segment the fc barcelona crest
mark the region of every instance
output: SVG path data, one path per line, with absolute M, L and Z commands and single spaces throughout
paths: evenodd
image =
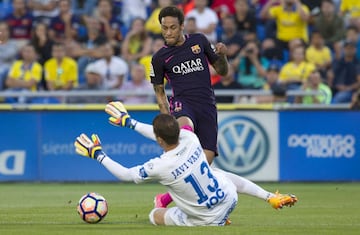
M 199 54 L 201 51 L 201 49 L 199 45 L 198 44 L 193 46 L 192 45 L 191 49 L 194 54 Z

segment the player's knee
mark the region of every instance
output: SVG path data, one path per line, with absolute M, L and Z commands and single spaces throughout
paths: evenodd
M 157 225 L 155 222 L 154 214 L 157 209 L 158 208 L 155 208 L 150 212 L 149 217 L 150 222 L 154 225 Z
M 154 225 L 163 225 L 165 224 L 164 217 L 166 210 L 167 209 L 159 208 L 155 208 L 150 212 L 149 216 L 150 222 Z

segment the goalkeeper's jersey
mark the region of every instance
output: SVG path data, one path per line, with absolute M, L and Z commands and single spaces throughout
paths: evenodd
M 131 173 L 135 182 L 140 183 L 146 181 L 157 181 L 166 186 L 173 200 L 180 209 L 190 217 L 196 217 L 205 223 L 209 222 L 217 215 L 224 213 L 224 209 L 221 202 L 234 198 L 237 202 L 237 196 L 236 189 L 232 182 L 221 173 L 212 169 L 207 162 L 204 152 L 196 135 L 188 130 L 181 130 L 180 135 L 180 142 L 179 146 L 172 150 L 165 153 L 159 157 L 150 160 L 142 165 L 131 168 Z

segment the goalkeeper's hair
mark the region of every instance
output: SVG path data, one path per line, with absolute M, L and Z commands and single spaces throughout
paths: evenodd
M 155 136 L 160 137 L 169 145 L 177 144 L 178 143 L 180 130 L 179 125 L 176 119 L 172 115 L 166 114 L 159 114 L 154 118 L 153 123 L 152 122 Z
M 168 7 L 164 7 L 160 12 L 158 18 L 160 24 L 161 24 L 162 18 L 168 16 L 177 18 L 180 25 L 183 25 L 184 23 L 184 15 L 183 11 L 176 6 L 166 6 Z

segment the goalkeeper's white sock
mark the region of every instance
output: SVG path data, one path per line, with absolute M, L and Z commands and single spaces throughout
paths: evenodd
M 223 172 L 226 176 L 226 177 L 230 179 L 236 187 L 237 192 L 240 193 L 249 195 L 254 196 L 261 199 L 266 200 L 270 197 L 274 196 L 274 194 L 265 190 L 256 184 L 247 179 L 229 172 L 224 171 L 217 168 L 213 168 L 216 170 Z

